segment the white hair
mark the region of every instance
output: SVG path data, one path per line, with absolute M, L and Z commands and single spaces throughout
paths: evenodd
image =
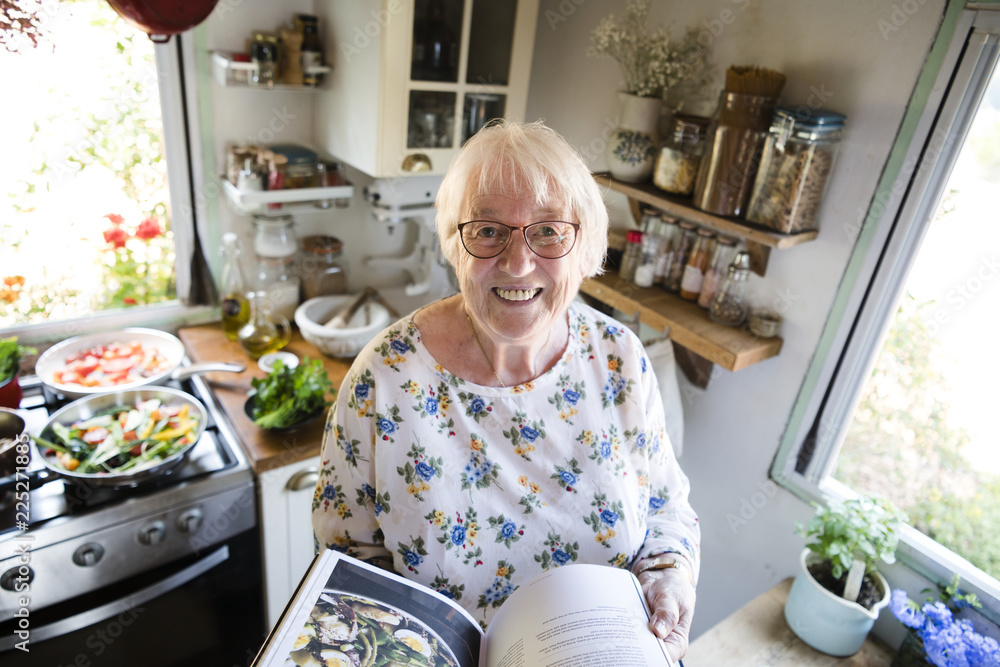
M 557 201 L 567 207 L 574 222 L 581 224 L 575 250 L 580 256 L 580 264 L 586 277 L 601 274 L 607 247 L 608 214 L 600 189 L 580 155 L 564 138 L 540 121 L 532 123 L 513 122 L 500 119 L 490 122 L 469 139 L 452 162 L 439 188 L 436 199 L 436 228 L 444 256 L 454 267 L 464 250 L 456 227 L 468 213 L 469 202 L 477 196 L 519 183 L 524 184 L 540 206 Z

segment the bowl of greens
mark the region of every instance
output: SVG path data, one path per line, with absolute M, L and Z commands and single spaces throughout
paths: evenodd
M 245 412 L 255 425 L 268 431 L 287 431 L 299 428 L 320 417 L 331 403 L 326 396 L 335 392 L 324 365 L 320 359 L 311 360 L 306 356 L 296 367 L 290 368 L 279 359 L 274 362 L 273 370 L 265 377 L 251 379 L 251 388 L 245 406 Z

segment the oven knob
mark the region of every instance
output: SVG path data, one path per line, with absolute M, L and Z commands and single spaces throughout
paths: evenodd
M 4 572 L 0 577 L 0 588 L 14 592 L 21 592 L 27 590 L 27 585 L 33 581 L 34 577 L 34 571 L 28 566 L 23 565 L 12 567 Z
M 72 559 L 75 564 L 82 567 L 94 566 L 100 561 L 104 554 L 104 550 L 103 546 L 97 543 L 87 543 L 78 548 L 73 554 Z
M 204 516 L 200 507 L 192 507 L 182 512 L 177 518 L 176 523 L 179 530 L 186 533 L 192 534 L 198 531 L 203 522 Z
M 149 523 L 142 527 L 137 536 L 140 543 L 146 546 L 154 546 L 163 541 L 166 536 L 166 527 L 163 522 L 158 520 Z

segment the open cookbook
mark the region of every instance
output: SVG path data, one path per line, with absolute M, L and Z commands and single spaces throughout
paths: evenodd
M 649 613 L 637 579 L 627 570 L 598 565 L 572 564 L 544 572 L 516 590 L 498 610 L 484 635 L 477 621 L 455 602 L 417 583 L 329 549 L 318 555 L 256 658 L 254 667 L 394 667 L 405 665 L 428 667 L 623 667 L 673 667 L 662 643 L 647 628 Z

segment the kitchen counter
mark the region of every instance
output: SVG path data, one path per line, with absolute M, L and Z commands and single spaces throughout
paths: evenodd
M 245 413 L 244 408 L 252 378 L 264 378 L 267 374 L 258 367 L 256 361 L 249 359 L 238 342 L 227 340 L 218 323 L 180 329 L 178 335 L 185 346 L 192 363 L 211 362 L 228 362 L 246 364 L 246 370 L 240 373 L 224 372 L 206 373 L 203 378 L 212 390 L 239 440 L 243 450 L 256 474 L 308 459 L 319 454 L 325 425 L 325 415 L 293 431 L 273 433 L 258 428 Z M 334 388 L 338 390 L 350 366 L 350 360 L 333 359 L 322 354 L 293 327 L 292 339 L 284 350 L 293 353 L 300 358 L 322 359 Z
M 770 667 L 889 667 L 894 652 L 887 646 L 870 635 L 859 652 L 847 658 L 838 658 L 818 652 L 801 641 L 792 631 L 785 620 L 783 611 L 793 579 L 789 578 L 748 603 L 692 642 L 684 659 L 685 663 L 692 666 L 735 667 L 766 665 Z

